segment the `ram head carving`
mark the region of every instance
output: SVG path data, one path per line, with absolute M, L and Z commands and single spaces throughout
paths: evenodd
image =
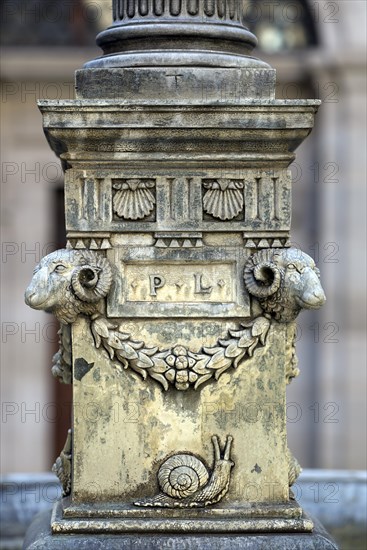
M 79 314 L 91 315 L 97 311 L 98 304 L 109 292 L 112 281 L 112 272 L 110 264 L 106 258 L 94 252 L 62 249 L 54 252 L 44 257 L 34 271 L 33 278 L 25 293 L 25 302 L 32 308 L 53 313 L 62 324 L 71 324 L 76 320 Z
M 261 307 L 265 313 L 271 314 L 277 321 L 287 323 L 293 321 L 302 309 L 318 309 L 326 302 L 325 294 L 320 282 L 320 274 L 312 258 L 298 249 L 290 248 L 288 249 L 267 249 L 259 251 L 250 257 L 245 267 L 244 276 L 245 284 L 249 294 L 258 299 Z

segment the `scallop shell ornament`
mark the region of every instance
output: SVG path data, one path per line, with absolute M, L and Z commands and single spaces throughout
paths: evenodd
M 154 209 L 156 200 L 154 195 L 150 189 L 154 187 L 154 180 L 127 179 L 129 180 L 115 181 L 113 188 L 116 192 L 113 198 L 113 208 L 114 212 L 118 217 L 130 220 L 142 219 L 148 216 Z
M 204 211 L 214 217 L 223 221 L 232 219 L 239 215 L 243 209 L 244 205 L 243 189 L 244 185 L 242 181 L 238 181 L 222 179 L 221 179 L 204 182 L 204 186 L 207 190 L 203 198 L 203 203 Z

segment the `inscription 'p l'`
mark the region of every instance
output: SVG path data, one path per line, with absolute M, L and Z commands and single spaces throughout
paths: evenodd
M 195 282 L 195 294 L 209 294 L 212 292 L 213 288 L 212 286 L 206 287 L 203 286 L 203 275 L 201 274 L 194 274 Z
M 165 285 L 166 281 L 164 277 L 161 275 L 151 275 L 149 276 L 150 280 L 150 295 L 155 297 L 156 295 L 157 297 L 157 289 L 161 288 Z

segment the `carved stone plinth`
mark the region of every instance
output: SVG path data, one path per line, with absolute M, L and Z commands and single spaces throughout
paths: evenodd
M 77 73 L 77 100 L 40 102 L 46 136 L 65 168 L 67 247 L 42 259 L 25 294 L 29 306 L 54 312 L 61 324 L 61 349 L 54 359 L 53 373 L 64 382 L 73 384 L 73 427 L 55 467 L 63 485 L 65 498 L 55 506 L 51 522 L 52 542 L 78 536 L 92 549 L 105 540 L 108 548 L 129 548 L 128 533 L 141 537 L 149 529 L 161 549 L 166 532 L 178 534 L 172 541 L 174 549 L 183 535 L 191 533 L 187 548 L 196 548 L 198 535 L 208 546 L 211 532 L 221 548 L 260 547 L 260 538 L 239 533 L 279 533 L 270 543 L 276 549 L 292 537 L 281 533 L 303 533 L 292 540 L 300 548 L 311 548 L 318 536 L 310 534 L 315 526 L 293 499 L 290 489 L 301 469 L 288 448 L 286 433 L 286 385 L 299 373 L 294 346 L 296 317 L 303 308 L 319 308 L 326 300 L 313 259 L 290 246 L 291 178 L 288 168 L 295 150 L 311 130 L 319 101 L 278 101 L 274 99 L 274 70 L 247 56 L 255 41 L 242 24 L 238 2 L 115 2 L 115 24 L 98 38 L 106 54 Z

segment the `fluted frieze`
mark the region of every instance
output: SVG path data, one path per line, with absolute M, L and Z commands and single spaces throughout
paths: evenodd
M 86 68 L 169 66 L 246 67 L 269 68 L 268 65 L 253 58 L 252 51 L 257 43 L 256 37 L 245 27 L 243 15 L 248 0 L 113 0 L 113 24 L 97 36 L 97 43 L 103 50 L 103 56 L 86 64 Z
M 197 18 L 217 20 L 222 21 L 226 20 L 239 23 L 242 21 L 242 0 L 113 0 L 113 13 L 114 21 L 134 20 L 144 18 Z

